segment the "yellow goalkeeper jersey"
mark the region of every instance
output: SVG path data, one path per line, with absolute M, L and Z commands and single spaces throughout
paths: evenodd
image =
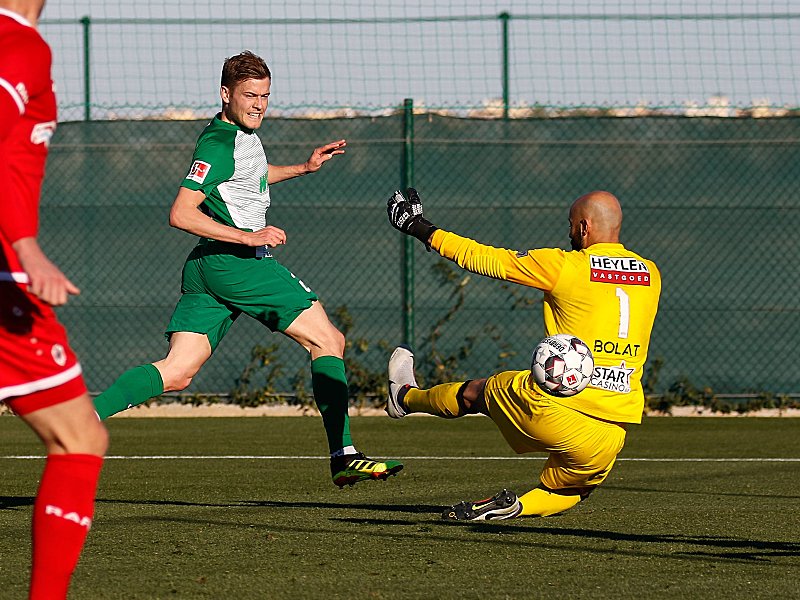
M 440 229 L 434 233 L 431 245 L 439 254 L 471 272 L 536 288 L 544 292 L 543 316 L 546 336 L 561 333 L 576 335 L 592 348 L 595 366 L 589 386 L 575 397 L 552 399 L 556 402 L 594 417 L 617 422 L 641 423 L 644 404 L 641 380 L 661 289 L 661 276 L 655 264 L 617 243 L 599 243 L 580 251 L 566 251 L 554 248 L 537 249 L 521 252 L 488 246 Z

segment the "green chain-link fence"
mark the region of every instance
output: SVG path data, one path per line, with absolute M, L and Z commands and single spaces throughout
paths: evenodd
M 754 12 L 693 12 L 678 3 L 662 13 L 646 2 L 627 14 L 624 5 L 579 13 L 575 9 L 532 15 L 488 3 L 478 15 L 465 6 L 409 4 L 348 18 L 357 3 L 345 3 L 342 19 L 322 12 L 299 15 L 281 4 L 273 19 L 253 23 L 227 11 L 225 20 L 205 18 L 203 5 L 181 19 L 168 15 L 143 21 L 141 10 L 157 10 L 145 2 L 127 14 L 105 6 L 81 26 L 76 16 L 47 7 L 44 32 L 53 45 L 63 118 L 51 147 L 42 208 L 42 243 L 84 292 L 60 311 L 94 392 L 103 389 L 128 367 L 164 356 L 163 330 L 179 293 L 180 268 L 195 239 L 169 228 L 166 214 L 187 169 L 196 137 L 214 110 L 221 60 L 247 47 L 267 57 L 275 73 L 271 117 L 260 130 L 271 163 L 302 162 L 314 146 L 344 136 L 349 149 L 316 175 L 275 185 L 268 221 L 287 230 L 288 244 L 276 252 L 278 259 L 314 288 L 352 343 L 347 355 L 352 374 L 382 378 L 389 349 L 409 335 L 426 362 L 427 378 L 484 375 L 501 368 L 526 368 L 533 345 L 542 336 L 541 293 L 466 274 L 416 245 L 410 273 L 401 236 L 386 223 L 385 201 L 392 190 L 410 181 L 420 190 L 432 222 L 485 243 L 516 249 L 567 245 L 567 208 L 576 195 L 604 188 L 620 196 L 625 213 L 623 242 L 660 265 L 665 283 L 648 364 L 660 366 L 654 391 L 663 391 L 683 377 L 722 393 L 799 392 L 791 355 L 799 331 L 798 224 L 800 165 L 796 46 L 800 15 L 775 2 Z M 242 318 L 189 389 L 199 393 L 231 393 L 255 346 L 277 344 L 277 351 L 261 350 L 280 371 L 269 376 L 279 392 L 296 393 L 295 375 L 307 376 L 307 357 L 300 347 Z M 414 97 L 413 138 L 401 105 L 405 97 Z M 344 114 L 354 118 L 290 118 L 286 115 Z M 115 120 L 139 115 L 162 118 L 148 121 Z M 413 286 L 411 311 L 404 301 L 407 286 Z M 199 120 L 165 120 L 180 113 Z
M 435 223 L 490 244 L 518 249 L 567 245 L 567 208 L 573 197 L 595 188 L 612 190 L 621 198 L 625 211 L 624 242 L 657 262 L 663 271 L 664 290 L 650 358 L 663 357 L 662 384 L 682 375 L 722 392 L 794 391 L 796 378 L 791 364 L 785 364 L 800 330 L 796 317 L 800 304 L 797 185 L 800 166 L 800 119 L 693 119 L 673 118 L 482 121 L 418 115 L 414 125 L 414 181 L 426 202 L 426 212 Z M 167 227 L 168 207 L 187 168 L 194 138 L 205 122 L 99 122 L 63 124 L 52 150 L 44 200 L 42 237 L 64 268 L 83 286 L 84 293 L 60 312 L 87 367 L 90 387 L 102 390 L 123 368 L 162 356 L 166 347 L 161 334 L 179 292 L 180 267 L 195 239 Z M 269 120 L 261 131 L 270 159 L 278 164 L 303 160 L 311 147 L 330 138 L 347 137 L 349 151 L 315 175 L 274 186 L 269 221 L 288 231 L 288 244 L 275 255 L 320 294 L 329 311 L 344 305 L 353 321 L 352 337 L 369 341 L 366 361 L 381 370 L 387 353 L 378 346 L 404 340 L 402 238 L 386 223 L 385 198 L 401 182 L 404 145 L 402 116 L 325 121 Z M 464 273 L 449 283 L 440 269 L 450 264 L 417 247 L 415 259 L 415 344 L 424 346 L 434 324 L 458 304 L 458 289 L 466 291 L 463 305 L 443 327 L 438 349 L 449 357 L 465 344 L 473 350 L 459 362 L 457 372 L 475 376 L 505 366 L 523 367 L 542 332 L 540 293 L 473 276 L 460 288 Z M 242 319 L 194 384 L 197 391 L 229 391 L 256 343 L 271 344 L 266 332 Z M 281 354 L 287 375 L 305 367 L 305 353 L 288 342 Z

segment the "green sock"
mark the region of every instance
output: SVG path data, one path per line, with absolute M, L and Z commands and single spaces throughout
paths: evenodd
M 162 378 L 157 368 L 151 364 L 136 366 L 122 374 L 111 387 L 94 399 L 95 409 L 101 419 L 105 419 L 110 416 L 127 409 L 141 404 L 153 397 L 159 396 L 164 391 Z
M 333 356 L 321 356 L 311 362 L 312 386 L 316 404 L 322 416 L 331 454 L 344 447 L 352 445 L 349 423 L 348 408 L 348 387 L 345 372 L 345 367 L 343 359 Z

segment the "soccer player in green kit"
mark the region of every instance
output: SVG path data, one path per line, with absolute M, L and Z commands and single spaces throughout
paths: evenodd
M 340 487 L 364 480 L 386 479 L 403 468 L 399 461 L 375 461 L 358 452 L 352 443 L 348 415 L 348 389 L 343 358 L 345 337 L 329 320 L 315 293 L 271 256 L 269 249 L 286 243 L 286 233 L 278 227 L 266 225 L 266 211 L 270 205 L 269 185 L 318 171 L 325 162 L 344 152 L 345 140 L 339 140 L 315 149 L 306 163 L 284 166 L 269 164 L 262 145 L 255 132 L 262 124 L 270 93 L 271 74 L 264 60 L 247 50 L 224 61 L 220 93 L 223 108 L 206 127 L 197 141 L 190 169 L 174 201 L 170 214 L 170 225 L 201 238 L 187 259 L 182 274 L 181 296 L 167 328 L 170 348 L 165 359 L 130 369 L 94 401 L 98 415 L 103 419 L 166 392 L 185 389 L 212 353 L 239 315 L 245 314 L 296 341 L 310 353 L 313 393 L 324 423 L 331 454 L 331 470 L 334 483 Z

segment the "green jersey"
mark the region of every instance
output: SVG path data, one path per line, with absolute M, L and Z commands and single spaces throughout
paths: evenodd
M 266 246 L 254 247 L 202 238 L 199 243 L 190 253 L 183 268 L 180 299 L 167 329 L 167 335 L 176 332 L 190 332 L 206 334 L 214 351 L 239 315 L 246 314 L 258 320 L 274 331 L 284 331 L 298 315 L 310 307 L 317 298 L 315 293 L 271 256 Z M 225 225 L 243 230 L 255 231 L 266 227 L 266 212 L 271 203 L 267 180 L 268 163 L 261 141 L 254 132 L 224 121 L 217 115 L 204 129 L 197 141 L 190 170 L 181 186 L 202 193 L 206 196 L 200 207 L 211 218 Z
M 243 230 L 256 231 L 266 227 L 266 212 L 270 205 L 270 195 L 267 180 L 268 162 L 261 142 L 255 132 L 224 121 L 217 115 L 204 129 L 197 141 L 190 170 L 181 185 L 186 188 L 204 193 L 206 198 L 200 207 L 208 216 L 223 224 Z M 256 250 L 256 256 L 269 256 L 269 251 L 265 246 Z

